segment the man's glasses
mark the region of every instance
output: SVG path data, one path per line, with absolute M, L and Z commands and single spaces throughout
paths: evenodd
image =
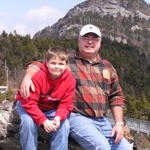
M 101 39 L 99 37 L 95 38 L 93 38 L 89 37 L 91 38 L 82 36 L 80 37 L 83 41 L 87 42 L 88 41 L 97 42 Z

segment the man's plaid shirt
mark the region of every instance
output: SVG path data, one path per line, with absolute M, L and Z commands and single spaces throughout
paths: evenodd
M 74 102 L 74 112 L 78 112 L 82 114 L 87 116 L 96 118 L 103 117 L 107 111 L 109 106 L 111 107 L 114 106 L 118 105 L 120 106 L 124 105 L 125 101 L 123 96 L 122 89 L 119 84 L 118 76 L 117 75 L 116 71 L 111 64 L 107 61 L 102 59 L 98 56 L 96 61 L 92 63 L 89 62 L 80 57 L 78 53 L 74 54 L 76 55 L 71 55 L 69 58 L 69 62 L 70 70 L 73 74 L 76 80 L 76 90 Z M 39 67 L 40 63 L 34 62 L 32 64 L 37 66 L 35 67 Z

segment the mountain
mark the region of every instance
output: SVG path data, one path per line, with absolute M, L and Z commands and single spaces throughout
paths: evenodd
M 125 44 L 133 45 L 139 48 L 139 52 L 143 58 L 143 61 L 145 61 L 146 66 L 150 66 L 150 58 L 149 60 L 150 54 L 150 5 L 143 0 L 87 0 L 79 4 L 73 8 L 69 10 L 69 12 L 62 18 L 58 20 L 58 22 L 51 26 L 49 26 L 38 32 L 34 36 L 34 38 L 43 37 L 50 37 L 66 39 L 76 38 L 80 29 L 84 24 L 91 23 L 97 25 L 101 30 L 103 36 L 108 38 L 112 40 L 112 41 L 116 40 L 117 42 L 121 42 Z
M 50 47 L 58 45 L 65 47 L 70 50 L 72 49 L 76 49 L 78 45 L 75 38 L 77 38 L 79 30 L 84 24 L 91 23 L 101 28 L 103 36 L 100 54 L 101 56 L 111 62 L 117 70 L 121 85 L 123 88 L 124 93 L 127 100 L 127 106 L 126 113 L 128 117 L 140 119 L 150 120 L 150 47 L 150 6 L 142 0 L 88 0 L 71 9 L 65 16 L 56 23 L 50 27 L 47 27 L 38 33 L 32 38 L 28 35 L 24 36 L 18 35 L 17 32 L 13 34 L 12 33 L 8 34 L 5 31 L 0 34 L 0 85 L 6 85 L 8 79 L 9 90 L 6 94 L 0 95 L 0 101 L 7 98 L 11 100 L 15 98 L 13 93 L 20 85 L 24 72 L 25 67 L 30 61 L 43 59 L 45 51 Z

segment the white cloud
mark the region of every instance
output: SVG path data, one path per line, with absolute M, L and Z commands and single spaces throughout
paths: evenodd
M 16 24 L 13 28 L 18 34 L 23 35 L 30 34 L 31 36 L 32 38 L 34 34 L 45 27 L 47 26 L 42 27 L 38 24 L 32 25 L 29 23 L 19 23 L 21 24 Z
M 49 6 L 43 6 L 39 8 L 33 8 L 29 10 L 26 14 L 19 18 L 18 19 L 18 20 L 13 21 L 13 23 L 8 24 L 6 20 L 8 20 L 7 19 L 0 22 L 0 32 L 2 32 L 4 30 L 9 33 L 9 32 L 13 32 L 15 29 L 17 33 L 23 35 L 30 34 L 31 36 L 31 37 L 37 32 L 41 30 L 47 26 L 49 26 L 55 23 L 58 19 L 62 18 L 65 14 L 65 13 L 55 8 L 53 8 Z M 0 17 L 2 17 L 4 18 L 6 14 L 0 12 Z
M 29 25 L 21 24 L 16 24 L 14 27 L 14 31 L 15 29 L 17 33 L 23 35 L 29 34 L 31 32 L 29 27 L 27 26 Z
M 49 19 L 50 24 L 52 20 L 58 20 L 56 19 L 60 18 L 64 16 L 64 13 L 59 10 L 55 8 L 53 8 L 49 6 L 43 6 L 39 8 L 34 8 L 32 9 L 28 12 L 27 13 L 24 17 L 26 21 L 37 22 L 41 22 L 46 21 L 46 23 Z
M 34 8 L 30 10 L 23 16 L 22 21 L 14 26 L 14 30 L 16 30 L 18 34 L 24 35 L 29 34 L 32 36 L 37 32 L 47 26 L 54 24 L 57 20 L 65 15 L 64 13 L 57 9 L 53 8 L 49 6 L 43 6 L 39 8 Z

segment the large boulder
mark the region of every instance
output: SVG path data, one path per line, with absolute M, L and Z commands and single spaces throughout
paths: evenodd
M 15 104 L 14 102 L 10 102 L 6 100 L 5 101 L 4 100 L 0 106 L 0 150 L 10 150 L 8 149 L 16 150 L 20 150 L 19 141 L 19 124 L 20 120 L 18 115 L 15 109 Z M 43 128 L 40 128 L 39 133 L 38 141 L 39 147 L 38 145 L 38 150 L 49 150 L 49 139 L 50 139 L 49 135 L 44 132 Z M 69 140 L 69 150 L 83 150 L 74 140 L 70 139 Z
M 6 100 L 4 100 L 0 106 L 0 150 L 10 150 L 8 149 L 16 150 L 20 150 L 19 141 L 19 124 L 20 120 L 18 115 L 15 109 L 15 104 L 14 102 L 10 102 Z M 136 145 L 138 149 L 139 150 L 150 150 L 150 143 L 146 135 L 141 133 L 136 133 L 134 137 Z M 38 143 L 38 150 L 49 150 L 49 139 L 50 139 L 49 135 L 45 132 L 44 132 L 43 128 L 40 128 L 39 132 Z M 73 139 L 69 138 L 69 150 L 83 150 Z
M 13 102 L 10 102 L 5 100 L 5 102 L 4 100 L 0 106 L 0 149 L 3 150 L 13 149 L 14 150 L 20 150 L 19 145 L 18 139 L 19 139 L 18 133 L 19 129 L 19 117 L 16 111 L 15 110 L 15 106 Z

